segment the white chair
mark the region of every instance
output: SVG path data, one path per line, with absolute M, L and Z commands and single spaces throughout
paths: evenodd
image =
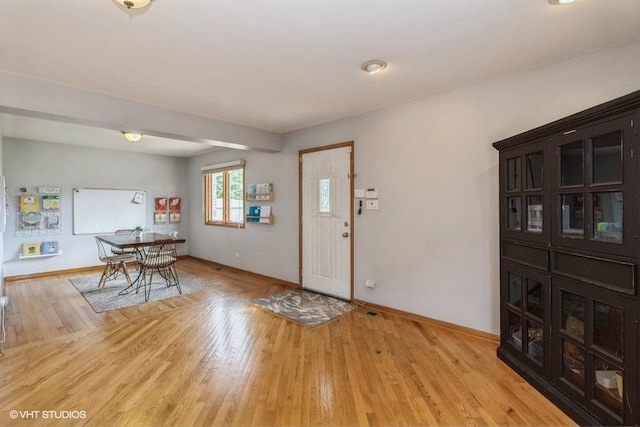
M 134 253 L 107 256 L 103 243 L 96 237 L 95 239 L 98 248 L 99 258 L 101 262 L 105 263 L 105 268 L 99 281 L 98 288 L 103 288 L 107 280 L 116 276 L 119 271 L 123 272 L 129 284 L 131 284 L 131 279 L 127 271 L 126 264 L 128 262 L 136 262 L 136 257 Z
M 138 269 L 138 264 L 141 261 L 142 257 L 141 251 L 137 248 L 133 247 L 125 248 L 120 248 L 113 246 L 111 248 L 111 252 L 115 255 L 130 254 L 134 254 L 138 262 L 136 265 L 136 269 Z M 133 235 L 134 229 L 121 229 L 114 232 L 115 235 Z
M 135 253 L 135 248 L 120 248 L 111 246 L 111 252 L 115 255 L 120 255 L 126 253 Z M 133 234 L 133 230 L 131 229 L 119 229 L 121 230 L 117 230 L 113 233 L 116 235 L 129 235 Z

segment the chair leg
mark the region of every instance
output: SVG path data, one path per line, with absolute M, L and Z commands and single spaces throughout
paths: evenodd
M 181 294 L 182 293 L 176 269 L 174 264 L 172 264 L 169 269 L 171 274 L 174 278 L 175 282 L 175 286 L 176 284 L 179 294 Z
M 146 280 L 145 283 L 145 301 L 148 301 L 150 295 L 152 283 L 153 281 L 153 271 L 152 269 L 149 278 L 149 283 L 148 290 L 146 286 Z
M 121 263 L 121 267 L 123 271 L 125 276 L 128 283 L 131 284 L 131 279 L 126 267 L 126 264 L 127 263 L 123 262 Z
M 137 283 L 136 289 L 136 293 L 137 295 L 142 284 L 143 285 L 144 285 L 146 290 L 146 271 L 142 266 L 140 271 L 139 276 Z
M 99 281 L 98 288 L 98 289 L 103 288 L 106 283 L 108 267 L 108 265 L 106 265 L 104 270 Z

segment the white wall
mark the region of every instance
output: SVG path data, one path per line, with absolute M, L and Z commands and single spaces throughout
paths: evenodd
M 57 144 L 9 138 L 4 138 L 4 171 L 6 176 L 10 206 L 6 232 L 4 237 L 5 249 L 4 253 L 6 277 L 98 265 L 97 252 L 93 235 L 72 235 L 72 188 L 132 188 L 145 190 L 147 194 L 147 226 L 153 226 L 153 196 L 158 195 L 171 195 L 183 197 L 183 223 L 176 225 L 155 226 L 158 231 L 176 230 L 188 239 L 188 193 L 185 178 L 187 171 L 187 160 L 165 156 L 134 154 L 62 144 Z M 51 186 L 62 187 L 62 226 L 60 235 L 43 237 L 16 237 L 17 187 Z M 52 257 L 18 260 L 23 242 L 58 240 L 63 255 Z M 180 253 L 188 253 L 188 244 L 179 246 Z
M 499 332 L 499 230 L 498 207 L 498 153 L 490 146 L 494 142 L 640 89 L 640 42 L 628 46 L 529 71 L 375 112 L 295 132 L 285 136 L 286 152 L 349 140 L 355 140 L 356 188 L 378 187 L 380 211 L 365 211 L 355 222 L 355 294 L 359 299 L 492 333 Z M 363 287 L 365 279 L 374 279 L 378 284 L 372 292 Z
M 272 154 L 248 151 L 223 150 L 192 158 L 189 162 L 190 221 L 189 226 L 191 238 L 189 247 L 190 255 L 292 282 L 298 283 L 298 202 L 297 153 L 279 154 Z M 245 187 L 250 183 L 272 182 L 275 195 L 274 201 L 255 203 L 271 205 L 274 218 L 274 224 L 247 223 L 243 229 L 204 225 L 202 191 L 202 166 L 238 159 L 245 159 Z

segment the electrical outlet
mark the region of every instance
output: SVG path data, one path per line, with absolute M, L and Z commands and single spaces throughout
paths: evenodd
M 374 288 L 375 286 L 375 281 L 371 280 L 366 280 L 365 285 L 368 288 Z
M 4 296 L 0 297 L 0 307 L 4 307 L 8 305 L 9 301 L 9 298 L 7 296 Z

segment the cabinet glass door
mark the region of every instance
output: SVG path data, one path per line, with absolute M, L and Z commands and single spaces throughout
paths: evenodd
M 543 368 L 545 364 L 545 315 L 548 296 L 548 277 L 513 264 L 512 268 L 506 268 L 504 272 L 506 283 L 507 302 L 506 307 L 506 318 L 508 329 L 507 341 L 521 358 L 539 369 Z
M 561 296 L 561 306 L 562 320 L 561 324 L 562 362 L 562 375 L 580 394 L 584 395 L 585 373 L 585 340 L 584 335 L 585 313 L 585 306 L 584 297 L 572 293 L 567 291 L 562 291 Z
M 556 175 L 552 180 L 552 202 L 555 216 L 552 220 L 552 244 L 565 245 L 579 249 L 592 250 L 622 255 L 631 255 L 635 248 L 633 234 L 634 224 L 631 220 L 634 216 L 635 205 L 633 198 L 625 197 L 625 193 L 633 194 L 636 188 L 633 147 L 636 142 L 630 116 L 579 130 L 556 138 Z M 629 167 L 625 167 L 624 162 L 629 162 Z
M 580 400 L 608 424 L 620 424 L 631 423 L 635 416 L 625 408 L 625 401 L 630 403 L 634 396 L 628 396 L 623 382 L 630 370 L 633 378 L 637 373 L 634 363 L 635 344 L 625 342 L 624 336 L 631 323 L 632 301 L 623 296 L 608 295 L 601 290 L 583 285 L 567 284 L 563 283 L 554 291 L 559 301 L 560 319 L 558 327 L 557 337 L 562 356 L 560 369 L 556 372 L 566 390 Z
M 542 241 L 548 236 L 548 221 L 545 217 L 548 203 L 548 192 L 545 192 L 545 185 L 548 189 L 548 183 L 545 183 L 545 156 L 541 144 L 530 147 L 525 150 L 521 149 L 515 150 L 511 153 L 501 153 L 501 161 L 503 173 L 501 192 L 503 219 L 503 229 L 508 237 L 525 240 Z

